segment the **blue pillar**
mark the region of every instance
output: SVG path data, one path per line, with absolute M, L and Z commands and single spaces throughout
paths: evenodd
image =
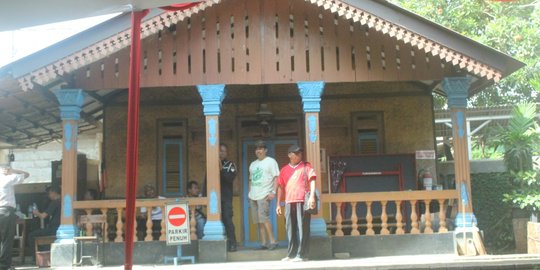
M 443 79 L 442 84 L 443 89 L 448 98 L 448 106 L 451 111 L 452 117 L 452 123 L 455 167 L 455 177 L 456 189 L 460 195 L 458 206 L 458 213 L 455 222 L 457 228 L 469 228 L 475 226 L 476 220 L 473 212 L 471 192 L 470 175 L 469 146 L 466 116 L 467 114 L 467 101 L 470 85 L 470 78 L 466 77 L 450 77 Z
M 316 184 L 317 191 L 320 195 L 321 186 L 320 141 L 319 115 L 320 111 L 321 95 L 323 95 L 325 83 L 322 81 L 316 81 L 312 82 L 296 82 L 302 99 L 305 118 L 305 128 L 306 126 L 305 137 L 306 145 L 305 160 L 310 162 L 313 166 L 317 175 Z M 319 200 L 319 214 L 312 216 L 310 228 L 312 236 L 328 236 L 327 232 L 326 223 L 322 217 L 322 211 Z
M 76 199 L 77 185 L 77 147 L 78 125 L 82 105 L 84 104 L 85 94 L 82 89 L 64 89 L 54 92 L 60 104 L 60 110 L 63 128 L 63 137 L 62 146 L 63 150 L 62 159 L 62 203 L 61 224 L 57 231 L 56 238 L 58 243 L 63 243 L 72 242 L 75 234 L 75 226 L 72 203 Z
M 225 232 L 223 224 L 221 220 L 221 202 L 220 172 L 218 169 L 220 164 L 219 155 L 219 116 L 221 112 L 221 105 L 225 95 L 225 84 L 217 84 L 215 85 L 197 85 L 199 93 L 202 99 L 203 111 L 205 116 L 206 128 L 206 153 L 207 161 L 206 166 L 207 184 L 207 188 L 209 200 L 207 221 L 204 228 L 204 240 L 225 240 Z

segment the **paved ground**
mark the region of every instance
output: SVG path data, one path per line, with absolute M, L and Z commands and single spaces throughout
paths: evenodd
M 498 269 L 502 270 L 519 269 L 533 269 L 540 270 L 540 255 L 515 254 L 513 255 L 493 255 L 469 257 L 448 255 L 429 255 L 407 256 L 378 257 L 359 259 L 351 259 L 301 262 L 261 261 L 253 262 L 236 262 L 209 264 L 183 264 L 178 266 L 170 265 L 137 265 L 133 267 L 134 270 L 145 269 L 164 269 L 208 270 L 213 269 L 225 270 L 229 269 L 242 270 L 251 270 L 304 269 L 351 269 L 374 270 L 417 269 L 447 269 L 451 270 L 464 269 Z M 115 266 L 113 267 L 102 267 L 101 269 L 121 270 L 124 266 Z M 15 269 L 36 269 L 36 267 L 27 266 L 29 267 L 18 267 Z M 89 269 L 97 269 L 94 267 L 78 267 L 82 270 Z

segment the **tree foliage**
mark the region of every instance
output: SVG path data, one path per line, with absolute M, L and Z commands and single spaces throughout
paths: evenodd
M 505 1 L 481 0 L 389 0 L 391 2 L 464 35 L 472 39 L 509 55 L 527 64 L 527 66 L 523 68 L 478 94 L 470 100 L 471 106 L 487 106 L 515 104 L 525 102 L 540 102 L 540 36 L 540 0 L 521 0 L 509 2 Z
M 499 146 L 504 146 L 504 158 L 505 164 L 513 179 L 513 188 L 509 190 L 509 193 L 504 194 L 504 201 L 509 202 L 520 208 L 535 212 L 540 210 L 540 170 L 534 167 L 533 156 L 538 154 L 540 142 L 540 127 L 535 120 L 536 116 L 536 105 L 532 103 L 526 103 L 524 104 L 518 104 L 514 109 L 506 127 L 500 127 L 494 143 Z

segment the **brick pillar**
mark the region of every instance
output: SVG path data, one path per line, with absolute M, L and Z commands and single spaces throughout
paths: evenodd
M 466 116 L 467 112 L 467 102 L 468 92 L 470 85 L 470 78 L 464 77 L 451 77 L 449 78 L 444 78 L 442 82 L 443 89 L 447 95 L 448 99 L 448 106 L 451 111 L 452 119 L 455 173 L 455 180 L 456 188 L 460 195 L 460 199 L 458 203 L 458 213 L 455 221 L 457 228 L 473 227 L 473 223 L 477 223 L 473 212 L 472 203 L 470 177 L 470 168 L 468 140 Z
M 305 134 L 306 149 L 305 154 L 305 160 L 311 163 L 317 175 L 316 182 L 316 187 L 317 191 L 321 191 L 321 175 L 320 152 L 320 138 L 319 117 L 321 97 L 324 90 L 324 82 L 320 81 L 315 82 L 298 82 L 297 85 L 302 98 L 304 115 L 305 115 L 305 125 L 306 129 Z M 311 225 L 311 236 L 327 236 L 326 228 L 326 224 L 322 216 L 322 211 L 319 200 L 319 213 L 312 216 Z
M 205 116 L 206 132 L 206 164 L 207 186 L 207 195 L 209 198 L 209 204 L 207 214 L 207 222 L 204 228 L 204 240 L 225 240 L 225 234 L 224 227 L 221 218 L 220 179 L 219 140 L 219 118 L 222 102 L 225 96 L 225 85 L 220 84 L 218 85 L 198 85 L 197 87 L 200 95 L 203 101 L 203 111 Z
M 78 125 L 80 117 L 81 108 L 84 102 L 85 94 L 82 89 L 63 89 L 55 92 L 60 105 L 60 110 L 63 128 L 62 150 L 62 177 L 61 181 L 62 187 L 62 201 L 61 224 L 57 231 L 57 242 L 62 243 L 72 242 L 75 232 L 75 226 L 72 203 L 76 197 L 77 187 L 77 147 Z

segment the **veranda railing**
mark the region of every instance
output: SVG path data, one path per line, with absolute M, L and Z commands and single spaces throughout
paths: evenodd
M 328 230 L 331 235 L 338 237 L 346 235 L 374 235 L 434 233 L 435 231 L 440 233 L 447 232 L 446 211 L 448 204 L 459 197 L 456 190 L 443 190 L 439 191 L 408 191 L 321 194 L 321 204 L 330 205 L 332 210 L 326 221 Z M 72 204 L 78 215 L 97 213 L 106 214 L 108 218 L 105 241 L 122 242 L 124 238 L 125 222 L 124 218 L 125 200 L 97 200 L 95 201 L 77 201 Z M 191 240 L 197 239 L 196 228 L 195 210 L 197 206 L 207 207 L 208 200 L 205 196 L 195 198 L 189 198 L 190 214 Z M 136 201 L 137 213 L 142 206 L 148 209 L 159 207 L 165 213 L 165 204 L 174 203 L 177 199 L 140 199 Z M 146 229 L 143 233 L 143 241 L 153 241 L 151 211 L 146 211 Z M 159 240 L 165 241 L 165 220 L 162 219 Z M 438 223 L 438 229 L 434 230 L 432 226 L 432 218 L 433 214 L 437 215 Z M 87 235 L 93 235 L 93 228 L 90 223 L 83 229 Z M 134 239 L 137 239 L 137 232 L 142 233 L 135 223 Z M 421 230 L 419 217 L 423 214 L 424 218 Z M 322 210 L 328 212 L 327 208 Z

